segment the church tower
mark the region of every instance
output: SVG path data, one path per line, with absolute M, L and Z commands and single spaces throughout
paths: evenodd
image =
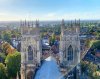
M 60 63 L 63 68 L 65 68 L 66 72 L 68 72 L 73 68 L 79 63 L 80 63 L 80 46 L 79 31 L 80 21 L 76 21 L 76 19 L 74 23 L 72 20 L 69 27 L 68 25 L 67 29 L 63 28 L 65 27 L 64 20 L 62 20 L 61 33 L 60 46 L 59 51 L 60 49 Z
M 33 79 L 35 71 L 35 70 L 41 63 L 40 64 L 41 54 L 41 50 L 42 52 L 41 47 L 40 35 L 39 26 L 39 21 L 36 21 L 34 25 L 33 22 L 27 22 L 25 19 L 25 22 L 21 22 L 21 79 Z

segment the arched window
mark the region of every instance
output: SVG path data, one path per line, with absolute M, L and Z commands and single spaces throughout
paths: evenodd
M 64 55 L 65 59 L 67 57 L 67 53 L 65 53 Z M 66 48 L 65 51 L 63 52 L 66 52 Z
M 69 61 L 73 60 L 73 49 L 71 45 L 68 47 L 68 56 L 67 60 Z
M 28 46 L 28 60 L 33 60 L 33 50 L 31 46 Z

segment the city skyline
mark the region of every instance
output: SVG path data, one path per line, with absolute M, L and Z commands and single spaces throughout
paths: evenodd
M 0 0 L 0 21 L 11 21 L 22 20 L 20 19 L 25 20 L 23 19 L 32 20 L 38 19 L 41 20 L 59 20 L 63 19 L 67 20 L 80 19 L 90 19 L 88 20 L 93 19 L 93 20 L 97 19 L 100 19 L 100 10 L 99 12 L 100 4 L 99 6 L 100 1 L 98 0 Z

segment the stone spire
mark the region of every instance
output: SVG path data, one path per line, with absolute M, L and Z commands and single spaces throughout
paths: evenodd
M 36 34 L 39 35 L 40 31 L 39 30 L 39 20 L 36 20 L 35 25 L 36 30 Z
M 28 20 L 28 27 L 30 27 L 30 24 Z
M 62 19 L 61 28 L 61 34 L 63 35 L 64 34 L 64 30 L 65 24 L 64 19 Z
M 79 18 L 78 28 L 79 34 L 80 32 L 80 20 Z
M 71 19 L 71 29 L 73 27 L 73 23 Z
M 32 22 L 32 28 L 34 25 L 32 20 Z
M 25 20 L 24 25 L 26 28 L 27 24 L 26 19 Z
M 77 20 L 75 18 L 73 25 L 74 34 L 76 32 Z
M 71 33 L 75 33 L 75 27 L 74 22 L 75 21 L 71 20 L 70 27 L 70 31 Z
M 28 34 L 30 34 L 31 27 L 30 26 L 30 22 L 28 20 L 28 27 L 27 25 L 28 29 Z
M 79 19 L 76 24 L 76 32 L 79 33 L 80 33 L 80 19 Z
M 39 28 L 39 20 L 36 20 L 35 24 L 36 28 Z
M 72 20 L 71 21 L 70 28 L 73 33 L 74 28 Z
M 22 35 L 23 33 L 23 23 L 24 22 L 20 21 L 20 31 Z

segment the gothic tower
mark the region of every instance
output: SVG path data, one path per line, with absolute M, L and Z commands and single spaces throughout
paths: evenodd
M 37 67 L 38 66 L 40 65 L 41 51 L 42 51 L 41 48 L 40 36 L 39 27 L 39 21 L 36 21 L 34 26 L 33 22 L 27 22 L 25 19 L 25 22 L 21 22 L 21 79 L 33 79 L 34 74 L 35 70 Z
M 64 20 L 62 20 L 61 33 L 60 46 L 59 50 L 60 48 L 60 62 L 61 66 L 63 66 L 66 70 L 67 73 L 69 71 L 79 63 L 80 63 L 80 46 L 79 31 L 79 24 L 80 24 L 77 20 L 77 23 L 75 19 L 75 22 L 71 21 L 69 28 L 68 26 L 66 30 L 64 27 L 65 27 Z

